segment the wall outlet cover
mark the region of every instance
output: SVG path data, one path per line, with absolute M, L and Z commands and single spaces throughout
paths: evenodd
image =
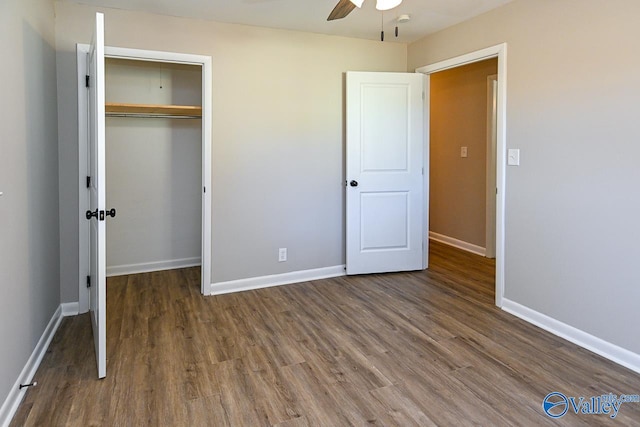
M 518 149 L 508 149 L 507 164 L 511 166 L 519 166 L 520 164 L 520 150 Z

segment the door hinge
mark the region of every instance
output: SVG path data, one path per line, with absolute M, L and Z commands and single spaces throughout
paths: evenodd
M 422 99 L 425 100 L 425 93 L 423 90 L 422 95 Z
M 86 187 L 89 188 L 90 188 L 91 184 L 91 178 L 90 176 L 86 176 Z
M 91 76 L 87 75 L 85 77 L 85 85 L 88 89 L 90 86 L 90 77 Z
M 91 287 L 91 277 L 92 276 L 88 275 L 86 277 L 86 287 L 89 288 Z

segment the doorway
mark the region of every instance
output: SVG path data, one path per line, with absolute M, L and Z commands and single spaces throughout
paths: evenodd
M 505 285 L 504 280 L 504 247 L 505 211 L 505 164 L 504 160 L 506 155 L 506 82 L 507 74 L 506 59 L 507 47 L 505 43 L 418 68 L 416 72 L 425 74 L 427 78 L 427 94 L 425 101 L 429 107 L 431 74 L 492 58 L 497 58 L 498 64 L 496 96 L 497 103 L 496 108 L 496 148 L 495 152 L 496 166 L 496 200 L 495 204 L 496 210 L 495 233 L 496 238 L 495 249 L 496 267 L 495 302 L 498 307 L 502 306 Z M 430 112 L 427 107 L 426 120 L 428 127 Z
M 497 60 L 492 58 L 438 72 L 431 75 L 430 100 L 430 214 L 429 235 L 431 239 L 489 258 L 495 257 L 487 253 L 487 248 L 494 247 L 495 233 L 495 208 L 490 210 L 490 206 L 495 206 L 495 151 L 487 139 L 488 123 L 487 77 L 497 73 Z
M 149 51 L 123 48 L 105 47 L 105 57 L 114 59 L 173 64 L 183 64 L 199 67 L 201 71 L 201 100 L 202 108 L 200 153 L 201 159 L 200 225 L 201 294 L 210 295 L 211 279 L 211 167 L 212 163 L 211 148 L 212 127 L 211 122 L 212 100 L 211 90 L 212 72 L 212 65 L 211 58 L 205 56 L 167 52 Z M 89 46 L 80 44 L 77 46 L 78 68 L 78 106 L 79 128 L 79 210 L 82 215 L 86 209 L 88 198 L 84 179 L 87 175 L 87 104 L 84 77 L 87 73 L 86 66 L 86 56 Z M 79 313 L 87 312 L 89 308 L 89 293 L 87 289 L 85 279 L 89 272 L 88 257 L 88 230 L 87 223 L 81 215 L 79 221 L 79 268 L 78 272 L 79 288 L 79 299 L 78 303 Z

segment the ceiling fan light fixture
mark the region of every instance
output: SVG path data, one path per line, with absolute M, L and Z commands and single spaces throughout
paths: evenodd
M 379 10 L 384 11 L 392 9 L 400 5 L 402 1 L 403 0 L 377 0 L 376 5 L 376 9 Z M 355 4 L 354 0 L 349 0 L 351 1 Z M 361 0 L 360 3 L 362 3 Z
M 354 4 L 356 7 L 361 8 L 364 1 L 365 0 L 350 0 L 350 2 Z

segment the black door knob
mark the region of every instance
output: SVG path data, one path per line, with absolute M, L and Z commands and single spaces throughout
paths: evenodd
M 356 187 L 358 186 L 358 182 L 356 180 L 352 180 L 351 182 L 350 180 L 350 186 L 352 187 Z
M 113 219 L 116 215 L 116 210 L 115 208 L 111 208 L 111 209 L 106 211 L 106 215 L 109 216 L 111 216 Z
M 98 217 L 98 211 L 96 208 L 96 210 L 92 212 L 91 210 L 87 210 L 85 215 L 87 220 L 89 220 L 93 217 Z

